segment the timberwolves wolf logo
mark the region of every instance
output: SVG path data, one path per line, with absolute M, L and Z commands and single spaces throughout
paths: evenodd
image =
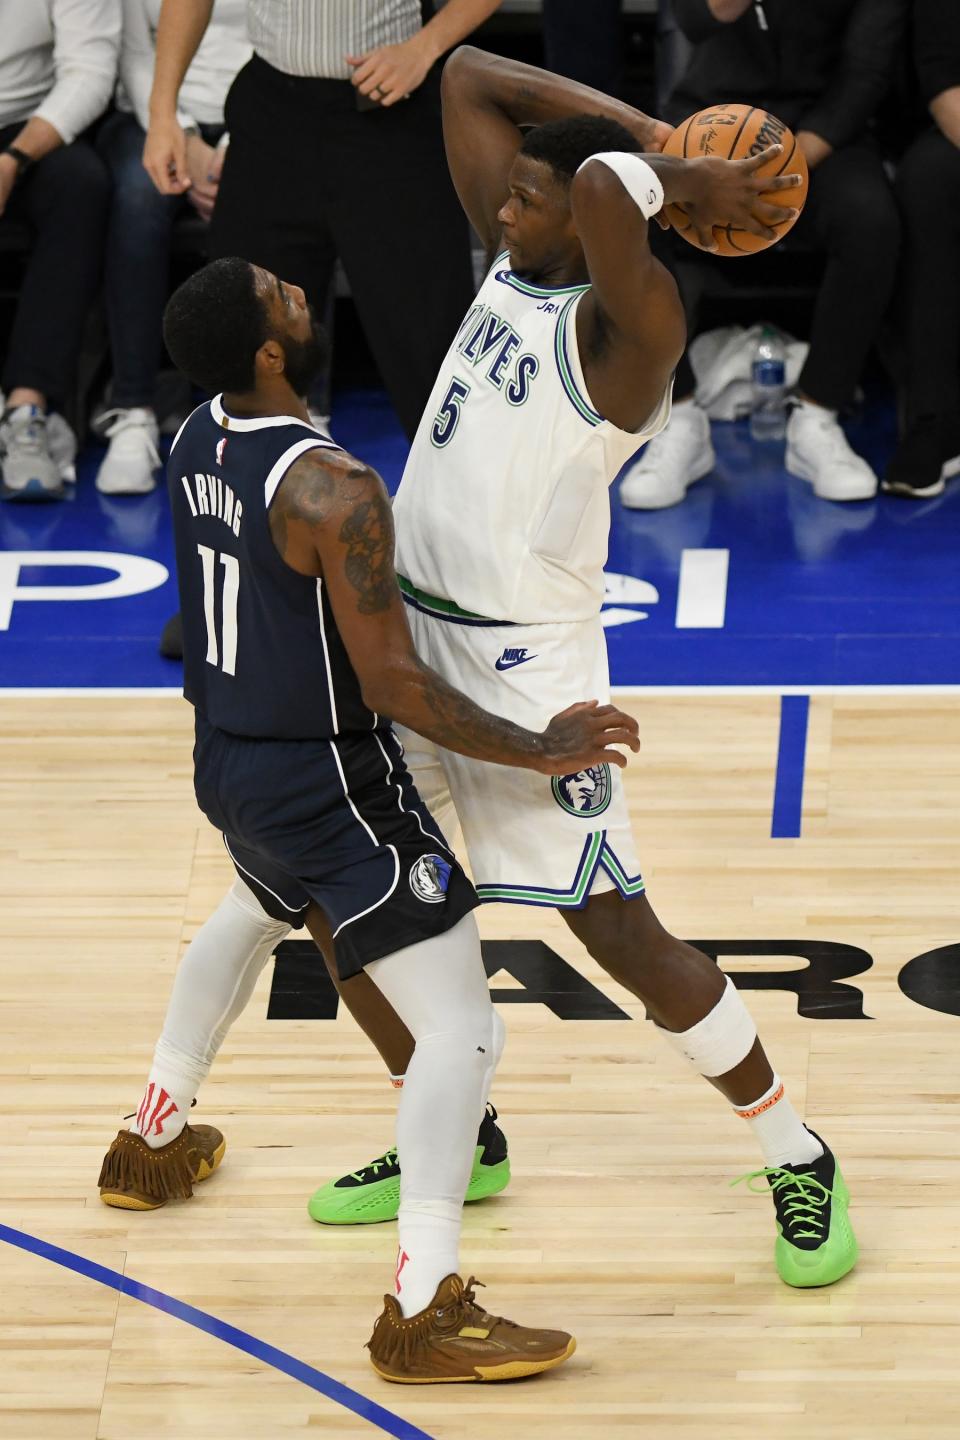
M 608 764 L 602 764 L 561 777 L 554 777 L 551 782 L 552 792 L 557 803 L 570 814 L 592 818 L 602 813 L 609 807 L 612 795 L 611 773 Z
M 427 903 L 442 903 L 446 897 L 451 869 L 450 864 L 437 855 L 426 855 L 419 858 L 411 868 L 409 880 L 411 890 L 417 898 Z

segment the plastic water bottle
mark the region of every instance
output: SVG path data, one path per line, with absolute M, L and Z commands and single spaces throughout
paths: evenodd
M 762 442 L 783 440 L 785 434 L 786 423 L 785 408 L 785 354 L 782 342 L 777 332 L 766 325 L 760 336 L 752 365 L 752 407 L 750 419 L 750 433 L 753 440 Z

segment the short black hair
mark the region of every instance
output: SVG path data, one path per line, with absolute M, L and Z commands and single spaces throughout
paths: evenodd
M 219 392 L 246 393 L 255 387 L 255 354 L 272 333 L 267 310 L 256 288 L 254 267 L 247 261 L 234 256 L 215 260 L 190 276 L 173 294 L 166 307 L 163 320 L 163 336 L 172 361 L 194 385 L 212 395 Z
M 581 164 L 593 155 L 605 151 L 619 151 L 638 152 L 641 147 L 628 130 L 620 123 L 601 116 L 586 114 L 539 125 L 527 132 L 520 149 L 520 153 L 549 165 L 563 183 L 569 184 Z

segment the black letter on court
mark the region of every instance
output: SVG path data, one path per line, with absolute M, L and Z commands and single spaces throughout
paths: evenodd
M 499 940 L 482 942 L 484 966 L 489 977 L 504 969 L 525 988 L 521 990 L 494 988 L 490 994 L 496 1004 L 522 1003 L 543 1003 L 561 1020 L 631 1020 L 630 1016 L 587 980 L 543 941 Z
M 960 1015 L 960 944 L 950 944 L 921 954 L 905 964 L 898 977 L 898 985 L 906 996 L 923 1007 L 951 1015 Z
M 542 941 L 499 940 L 482 942 L 484 966 L 488 977 L 504 969 L 525 988 L 521 989 L 496 988 L 491 992 L 493 1001 L 500 1004 L 542 1003 L 562 1020 L 627 1020 L 631 1018 Z M 337 1018 L 339 997 L 322 958 L 312 940 L 287 940 L 277 947 L 267 1020 L 308 1019 L 333 1020 Z
M 731 972 L 730 976 L 739 990 L 780 990 L 796 993 L 799 1016 L 818 1020 L 841 1019 L 870 1019 L 863 1012 L 863 993 L 856 987 L 838 983 L 843 979 L 859 974 L 872 967 L 872 957 L 865 950 L 846 944 L 813 940 L 783 941 L 692 940 L 688 942 L 717 963 L 720 956 L 776 956 L 805 959 L 808 964 L 801 970 Z
M 274 969 L 267 1014 L 267 1020 L 334 1020 L 337 1016 L 339 995 L 327 971 L 323 957 L 312 940 L 284 940 L 276 949 Z

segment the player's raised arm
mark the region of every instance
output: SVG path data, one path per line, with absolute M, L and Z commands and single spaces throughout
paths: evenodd
M 627 431 L 641 427 L 654 411 L 685 345 L 685 322 L 674 279 L 649 251 L 648 225 L 667 203 L 683 203 L 707 248 L 713 248 L 712 228 L 715 223 L 733 223 L 767 238 L 776 238 L 769 222 L 782 220 L 785 210 L 762 199 L 762 193 L 797 185 L 799 176 L 760 178 L 757 173 L 782 147 L 773 146 L 746 160 L 690 159 L 616 151 L 590 157 L 572 180 L 570 200 L 574 222 L 583 250 L 592 286 L 580 307 L 578 330 L 592 400 L 606 418 Z
M 449 749 L 477 759 L 553 774 L 566 774 L 605 762 L 624 766 L 625 758 L 615 745 L 639 749 L 636 721 L 614 708 L 590 702 L 575 705 L 556 716 L 542 733 L 531 731 L 482 709 L 424 663 L 415 651 L 394 569 L 394 532 L 389 496 L 376 473 L 346 454 L 320 450 L 307 452 L 291 467 L 270 509 L 271 532 L 285 562 L 300 573 L 322 575 L 337 626 L 369 707 Z
M 579 114 L 601 115 L 623 123 L 644 150 L 659 151 L 671 131 L 669 126 L 591 88 L 528 65 L 484 52 L 470 46 L 461 46 L 446 63 L 442 84 L 444 138 L 450 171 L 465 212 L 490 253 L 494 252 L 501 232 L 497 215 L 508 193 L 507 175 L 522 141 L 521 125 L 534 125 Z

